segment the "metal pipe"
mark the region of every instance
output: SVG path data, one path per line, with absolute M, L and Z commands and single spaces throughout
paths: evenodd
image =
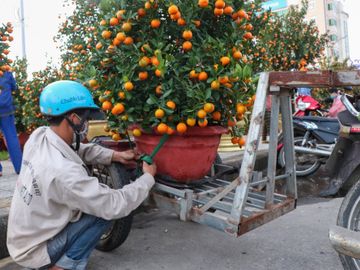
M 360 259 L 360 233 L 355 231 L 352 231 L 343 227 L 335 226 L 329 229 L 329 238 L 331 243 L 333 247 L 338 253 L 352 257 L 358 259 Z
M 25 26 L 24 19 L 25 21 L 24 14 L 24 7 L 23 0 L 20 0 L 20 23 L 21 27 L 22 43 L 22 58 L 25 59 L 26 59 L 26 49 L 25 32 Z
M 329 157 L 331 155 L 331 151 L 327 151 L 323 150 L 315 149 L 304 147 L 298 146 L 294 146 L 295 152 L 297 153 L 314 154 L 316 155 Z

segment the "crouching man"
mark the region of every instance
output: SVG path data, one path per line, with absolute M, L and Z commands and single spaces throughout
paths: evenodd
M 92 95 L 82 84 L 72 81 L 59 81 L 50 84 L 44 89 L 40 97 L 40 107 L 42 114 L 48 118 L 50 127 L 41 127 L 34 131 L 25 145 L 22 166 L 13 197 L 8 221 L 7 246 L 13 260 L 19 264 L 32 269 L 85 269 L 90 255 L 97 244 L 101 236 L 110 226 L 111 220 L 124 217 L 139 206 L 148 195 L 149 191 L 154 184 L 154 176 L 156 172 L 156 165 L 143 164 L 144 174 L 132 183 L 118 190 L 112 189 L 105 185 L 99 183 L 97 178 L 90 176 L 85 164 L 99 164 L 108 165 L 112 162 L 131 163 L 138 156 L 132 151 L 118 152 L 93 144 L 80 144 L 81 140 L 86 134 L 89 120 L 98 112 L 99 108 L 94 104 Z

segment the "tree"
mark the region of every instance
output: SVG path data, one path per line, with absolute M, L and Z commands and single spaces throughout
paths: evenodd
M 270 70 L 306 70 L 306 66 L 309 64 L 315 64 L 321 57 L 328 42 L 328 38 L 326 34 L 320 35 L 314 20 L 307 21 L 305 17 L 308 7 L 308 2 L 303 0 L 300 8 L 296 6 L 290 6 L 288 12 L 283 15 L 272 14 L 269 24 L 266 25 L 266 30 L 262 32 L 262 36 L 259 38 L 259 42 L 267 51 L 267 55 L 264 60 L 268 60 L 271 65 L 267 68 Z
M 13 33 L 13 28 L 10 22 L 6 23 L 8 24 L 2 24 L 2 26 L 0 26 L 0 78 L 3 74 L 3 72 L 12 70 L 11 69 L 10 65 L 13 61 L 8 57 L 10 45 L 9 42 L 13 41 L 13 37 L 11 35 L 12 31 Z

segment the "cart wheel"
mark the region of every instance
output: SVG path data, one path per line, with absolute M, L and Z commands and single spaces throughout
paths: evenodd
M 113 221 L 111 227 L 107 232 L 103 234 L 96 248 L 101 251 L 111 251 L 115 249 L 125 242 L 130 232 L 131 227 L 133 218 L 132 213 L 130 215 L 120 219 Z M 101 165 L 93 166 L 93 175 L 99 179 L 99 182 L 107 185 L 111 188 L 115 189 L 119 189 L 130 182 L 130 178 L 129 174 L 125 168 L 119 164 L 114 163 L 109 166 L 105 166 Z

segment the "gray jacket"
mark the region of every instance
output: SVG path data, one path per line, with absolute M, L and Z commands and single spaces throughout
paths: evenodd
M 85 213 L 109 220 L 124 217 L 139 206 L 148 195 L 149 191 L 154 184 L 154 177 L 147 173 L 132 183 L 119 190 L 114 190 L 103 184 L 99 183 L 96 177 L 89 176 L 84 164 L 102 164 L 107 165 L 111 163 L 113 151 L 94 144 L 81 144 L 78 154 L 49 127 L 42 127 L 34 131 L 25 146 L 22 167 L 16 186 L 11 205 L 8 222 L 7 245 L 10 254 L 14 261 L 25 267 L 36 268 L 49 264 L 50 260 L 47 250 L 47 241 L 56 235 L 70 222 L 75 222 Z

